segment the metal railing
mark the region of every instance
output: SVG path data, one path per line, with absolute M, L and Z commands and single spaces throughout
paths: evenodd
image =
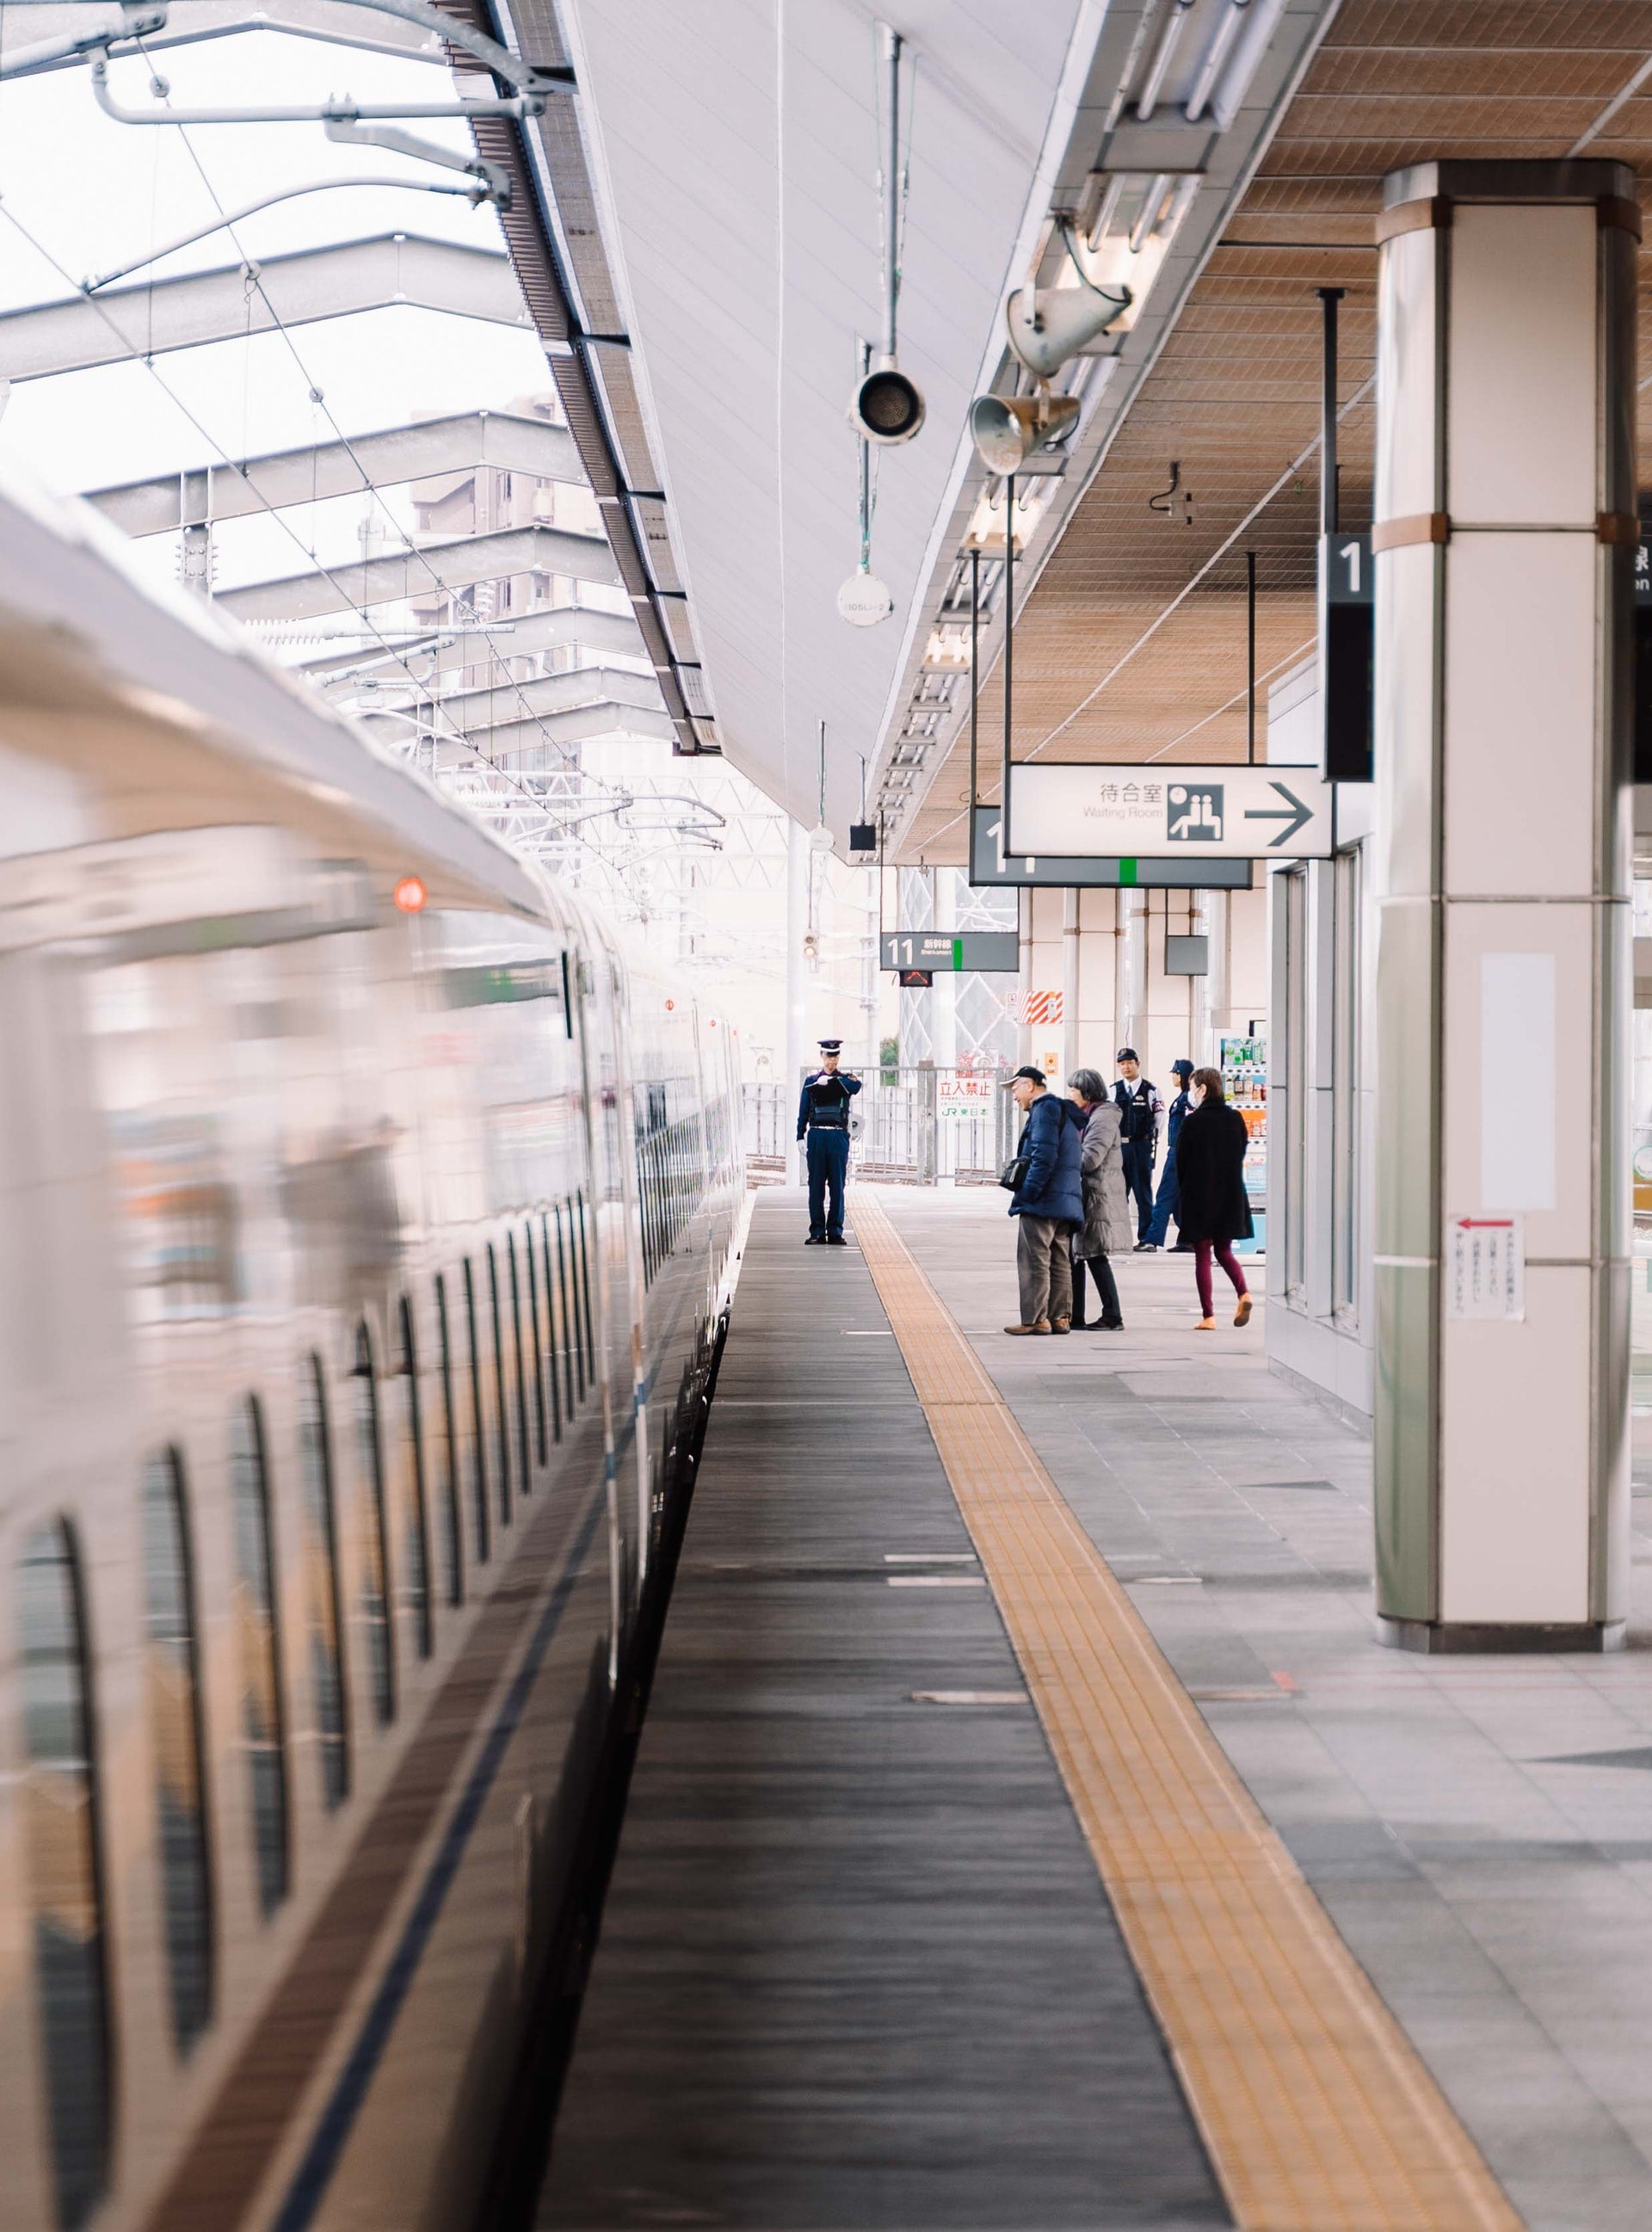
M 999 1072 L 906 1066 L 865 1072 L 852 1112 L 852 1167 L 867 1178 L 917 1184 L 993 1183 L 1014 1147 L 1021 1120 Z M 743 1135 L 747 1161 L 752 1168 L 795 1177 L 800 1165 L 794 1155 L 797 1095 L 777 1082 L 761 1082 L 743 1087 Z

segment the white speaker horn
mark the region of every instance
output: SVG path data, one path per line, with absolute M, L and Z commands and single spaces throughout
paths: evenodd
M 1052 378 L 1072 358 L 1105 333 L 1129 308 L 1133 298 L 1130 289 L 1121 284 L 1117 289 L 1094 287 L 1086 282 L 1072 289 L 1019 289 L 1009 296 L 1007 310 L 1007 334 L 1012 352 L 1027 368 L 1043 379 Z

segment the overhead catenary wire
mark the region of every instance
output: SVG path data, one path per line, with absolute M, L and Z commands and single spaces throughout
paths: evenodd
M 361 479 L 365 492 L 382 513 L 405 552 L 422 565 L 440 595 L 452 595 L 429 561 L 412 542 L 325 402 L 323 392 L 312 377 L 289 332 L 264 288 L 256 261 L 246 252 L 236 233 L 235 225 L 248 211 L 229 216 L 187 129 L 179 123 L 176 127 L 204 187 L 242 260 L 247 276 L 249 337 L 251 297 L 255 289 L 306 385 L 313 406 L 320 408 Z M 346 608 L 356 613 L 362 623 L 362 632 L 387 652 L 391 647 L 378 624 L 369 618 L 366 607 L 354 600 L 332 570 L 322 565 L 277 507 L 269 501 L 243 468 L 238 467 L 220 443 L 157 370 L 148 352 L 143 359 L 146 370 L 183 416 L 222 460 L 257 497 L 263 512 L 275 519 L 282 530 L 308 559 L 314 570 L 340 596 Z M 457 727 L 442 707 L 439 696 L 431 696 L 432 740 L 444 738 L 477 757 L 501 780 L 535 802 L 551 827 L 560 826 L 546 795 L 530 792 L 512 770 L 506 769 Z M 472 600 L 455 597 L 456 605 L 488 643 L 491 660 L 519 698 L 524 717 L 536 728 L 547 749 L 560 758 L 560 746 L 528 703 L 521 682 L 512 674 Z M 7 210 L 14 226 L 66 282 L 96 308 L 102 321 L 130 352 L 130 340 L 96 301 L 90 286 L 75 282 L 65 267 Z M 434 28 L 449 21 L 424 0 L 389 0 L 385 10 Z M 561 70 L 541 74 L 512 58 L 514 72 L 551 81 L 568 75 Z M 492 53 L 494 44 L 478 34 L 457 41 L 477 53 L 483 45 Z M 599 789 L 609 788 L 604 777 L 594 777 L 581 765 L 579 778 Z M 153 62 L 140 36 L 131 41 L 138 54 L 153 70 Z M 171 108 L 170 88 L 156 75 L 164 107 Z M 245 383 L 249 378 L 249 358 L 243 356 L 243 418 L 246 401 Z M 385 180 L 385 185 L 405 184 L 421 189 L 425 182 L 416 180 Z M 360 0 L 360 5 L 378 6 L 381 0 Z M 343 183 L 373 183 L 369 181 L 340 181 Z
M 355 613 L 361 623 L 360 631 L 388 652 L 395 649 L 366 607 L 357 602 L 334 573 L 311 553 L 282 509 L 269 501 L 211 431 L 166 380 L 149 356 L 138 360 L 167 399 L 224 466 L 237 473 L 259 501 L 263 511 L 310 561 L 315 572 L 340 595 L 345 608 Z M 445 740 L 472 752 L 496 775 L 553 820 L 548 800 L 529 789 L 513 771 L 502 766 L 443 715 L 448 724 Z M 2 198 L 0 213 L 19 236 L 73 291 L 82 292 L 65 265 Z M 132 345 L 113 318 L 94 295 L 84 297 L 127 349 Z M 530 709 L 528 715 L 552 746 L 555 742 Z M 603 857 L 574 831 L 568 832 L 601 862 Z M 432 705 L 440 712 L 440 699 L 432 699 Z
M 364 492 L 380 512 L 405 552 L 422 567 L 439 596 L 453 596 L 426 555 L 417 547 L 376 482 L 362 463 L 353 445 L 327 403 L 324 392 L 312 376 L 292 334 L 264 287 L 257 263 L 243 246 L 234 228 L 237 220 L 225 214 L 222 201 L 186 127 L 180 125 L 175 127 L 193 165 L 248 273 L 249 294 L 256 290 L 293 362 L 305 382 L 313 405 L 319 409 L 363 483 Z M 459 611 L 466 615 L 488 644 L 492 662 L 504 676 L 504 685 L 516 694 L 524 718 L 536 729 L 546 749 L 560 755 L 560 748 L 542 719 L 531 709 L 521 681 L 509 672 L 506 654 L 502 654 L 473 598 L 454 598 Z M 524 789 L 515 776 L 452 723 L 450 716 L 445 716 L 451 738 L 484 760 L 501 777 Z M 313 559 L 312 562 L 340 594 L 346 595 L 350 608 L 366 615 L 366 608 L 351 600 L 334 575 Z M 366 622 L 367 628 L 380 646 L 385 648 L 384 637 L 374 623 Z M 535 796 L 549 820 L 554 819 L 548 800 Z M 248 482 L 268 512 L 274 510 L 249 478 Z M 428 702 L 439 711 L 441 700 L 434 694 Z M 149 61 L 141 40 L 135 42 L 145 61 Z M 165 105 L 170 106 L 170 94 L 165 96 Z

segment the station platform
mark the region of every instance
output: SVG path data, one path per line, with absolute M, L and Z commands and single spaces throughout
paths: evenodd
M 1644 1609 L 1622 1657 L 1449 1660 L 1387 1652 L 1372 1638 L 1368 1444 L 1266 1367 L 1261 1325 L 1197 1336 L 1187 1258 L 1130 1258 L 1120 1266 L 1126 1332 L 1014 1340 L 1014 1231 L 996 1191 L 854 1189 L 850 1249 L 804 1250 L 798 1197 L 777 1189 L 756 1196 L 722 1375 L 538 2219 L 544 2227 L 936 2228 L 1267 2228 L 1267 2232 L 1625 2232 L 1652 2221 L 1652 1665 Z

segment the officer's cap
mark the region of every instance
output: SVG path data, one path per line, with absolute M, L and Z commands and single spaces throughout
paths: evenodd
M 1183 1058 L 1176 1061 L 1169 1066 L 1172 1073 L 1184 1078 L 1189 1077 L 1193 1074 L 1195 1067 L 1189 1060 Z
M 839 1038 L 823 1038 L 817 1043 L 822 1054 L 836 1054 L 840 1052 L 842 1041 Z
M 1137 1061 L 1139 1058 L 1135 1048 L 1130 1046 L 1124 1046 L 1118 1048 L 1116 1059 L 1119 1063 L 1126 1060 Z

